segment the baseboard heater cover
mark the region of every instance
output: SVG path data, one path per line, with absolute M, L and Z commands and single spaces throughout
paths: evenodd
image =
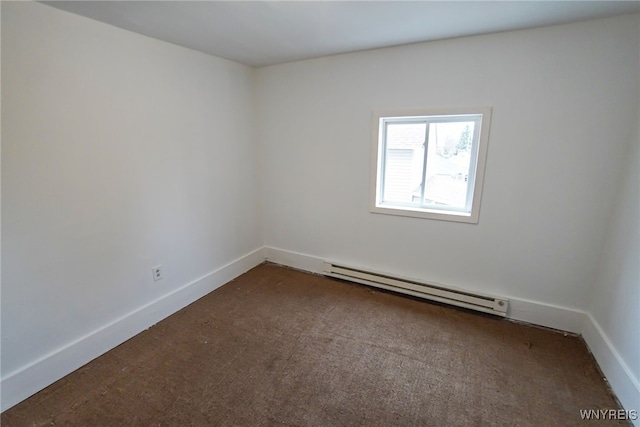
M 414 280 L 342 265 L 330 262 L 324 262 L 323 269 L 323 274 L 327 276 L 402 293 L 426 299 L 500 316 L 506 317 L 509 303 L 508 299 L 444 286 L 440 284 L 431 284 Z

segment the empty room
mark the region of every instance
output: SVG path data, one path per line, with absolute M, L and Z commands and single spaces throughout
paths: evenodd
M 425 2 L 253 1 L 217 2 L 1 1 L 1 195 L 0 394 L 2 426 L 98 425 L 357 426 L 640 426 L 640 2 Z

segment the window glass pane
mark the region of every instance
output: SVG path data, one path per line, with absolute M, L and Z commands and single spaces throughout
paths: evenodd
M 386 138 L 384 158 L 384 173 L 383 202 L 390 202 L 402 204 L 420 204 L 420 186 L 422 178 L 424 162 L 424 146 L 426 131 L 426 123 L 386 123 Z
M 472 143 L 475 122 L 444 122 L 442 123 L 431 123 L 429 127 L 429 140 L 427 157 L 426 188 L 424 194 L 424 204 L 429 206 L 446 207 L 461 209 L 466 208 L 467 190 L 468 190 Z

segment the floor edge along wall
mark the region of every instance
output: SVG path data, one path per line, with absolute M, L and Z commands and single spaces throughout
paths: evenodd
M 182 287 L 93 332 L 70 343 L 2 378 L 0 385 L 2 411 L 6 410 L 125 341 L 266 260 L 272 262 L 316 274 L 323 274 L 324 260 L 317 257 L 270 247 L 261 247 Z M 624 408 L 637 411 L 636 405 L 640 402 L 640 386 L 627 365 L 593 317 L 583 311 L 526 300 L 509 298 L 509 309 L 506 318 L 574 333 L 581 334 Z M 636 419 L 634 425 L 640 425 Z
M 531 324 L 582 335 L 584 340 L 617 397 L 626 410 L 640 410 L 638 406 L 640 402 L 640 384 L 601 328 L 590 314 L 580 310 L 528 300 L 509 297 L 509 309 L 506 318 Z M 265 254 L 267 261 L 317 274 L 323 274 L 325 267 L 325 260 L 315 256 L 265 246 Z M 640 419 L 635 419 L 633 424 L 640 427 Z
M 0 382 L 0 393 L 1 411 L 4 411 L 41 390 L 115 347 L 228 282 L 265 261 L 264 248 L 259 248 L 137 309 L 125 316 L 114 320 L 110 323 L 34 361 L 5 376 Z

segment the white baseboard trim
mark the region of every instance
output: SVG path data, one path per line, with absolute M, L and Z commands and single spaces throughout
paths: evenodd
M 72 342 L 9 374 L 0 380 L 0 409 L 4 411 L 39 391 L 139 333 L 263 262 L 265 258 L 264 248 L 259 248 L 151 302 Z
M 509 298 L 509 312 L 507 317 L 512 319 L 559 330 L 578 334 L 581 332 L 586 314 L 582 311 L 574 309 L 525 299 Z
M 591 314 L 587 313 L 582 331 L 582 335 L 585 341 L 599 365 L 611 387 L 625 409 L 629 411 L 635 410 L 640 418 L 640 381 L 635 376 L 627 364 L 618 352 L 601 327 Z M 632 420 L 635 426 L 640 426 L 640 419 Z
M 323 264 L 324 260 L 314 256 L 299 253 L 266 246 L 265 251 L 266 260 L 274 263 L 283 265 L 312 273 L 321 274 L 323 271 Z
M 574 309 L 521 299 L 509 298 L 510 304 L 509 312 L 507 317 L 512 319 L 574 333 L 580 333 L 581 331 L 585 316 L 584 312 Z M 322 273 L 324 260 L 314 256 L 280 249 L 271 247 L 265 247 L 266 257 L 267 261 L 273 262 L 313 273 Z

